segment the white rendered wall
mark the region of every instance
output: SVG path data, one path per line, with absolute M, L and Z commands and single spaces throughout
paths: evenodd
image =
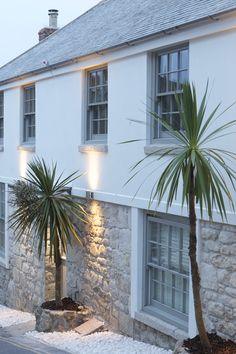
M 149 178 L 146 184 L 142 187 L 134 201 L 133 196 L 144 179 L 151 172 L 151 168 L 147 167 L 144 172 L 125 187 L 122 187 L 130 176 L 129 169 L 135 162 L 144 157 L 144 150 L 147 126 L 130 121 L 132 119 L 146 121 L 147 116 L 146 112 L 149 93 L 147 88 L 149 65 L 148 52 L 144 50 L 144 45 L 140 44 L 141 53 L 123 57 L 115 60 L 114 54 L 108 65 L 109 110 L 108 147 L 108 153 L 79 153 L 79 146 L 84 143 L 83 120 L 85 115 L 84 98 L 85 81 L 84 76 L 84 70 L 89 66 L 108 62 L 109 55 L 78 63 L 78 70 L 58 76 L 56 70 L 51 72 L 42 80 L 36 81 L 36 154 L 17 150 L 20 143 L 20 127 L 22 104 L 22 92 L 20 86 L 21 82 L 17 82 L 17 86 L 10 89 L 5 90 L 5 135 L 4 152 L 0 152 L 1 178 L 15 178 L 23 174 L 28 160 L 33 156 L 44 157 L 47 162 L 56 161 L 60 171 L 64 170 L 66 174 L 78 170 L 85 175 L 73 184 L 75 193 L 84 196 L 86 190 L 94 190 L 96 199 L 129 205 L 134 207 L 147 208 L 154 177 Z M 189 41 L 190 57 L 190 80 L 195 82 L 200 98 L 208 78 L 213 86 L 210 98 L 210 107 L 214 107 L 221 100 L 225 107 L 236 100 L 234 67 L 236 59 L 236 33 L 234 29 L 214 35 L 195 37 Z M 175 43 L 175 38 L 179 42 L 185 42 L 193 34 L 189 31 L 182 34 L 177 34 L 152 41 L 152 51 L 156 51 L 161 46 Z M 235 135 L 222 140 L 220 145 L 235 151 Z M 223 121 L 236 117 L 236 105 L 224 115 Z M 123 145 L 119 142 L 137 138 L 145 140 L 138 143 Z M 177 200 L 170 212 L 180 214 L 181 209 Z M 24 80 L 24 84 L 32 82 L 32 78 Z M 165 212 L 165 202 L 159 209 Z M 234 216 L 229 221 L 235 223 Z M 186 214 L 185 208 L 181 214 Z M 218 25 L 213 22 L 212 26 Z

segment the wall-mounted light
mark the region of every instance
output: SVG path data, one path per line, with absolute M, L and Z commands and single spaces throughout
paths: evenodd
M 87 200 L 91 200 L 94 199 L 94 192 L 90 191 L 86 191 L 86 198 Z

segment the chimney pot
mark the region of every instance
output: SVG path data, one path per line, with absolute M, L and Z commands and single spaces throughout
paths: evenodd
M 49 17 L 49 27 L 53 28 L 57 28 L 58 27 L 57 23 L 58 11 L 57 9 L 49 9 L 48 13 Z
M 49 21 L 49 26 L 47 27 L 42 28 L 38 33 L 39 37 L 39 41 L 40 41 L 46 38 L 53 33 L 58 29 L 57 22 L 58 13 L 59 11 L 55 9 L 50 9 L 49 11 L 48 9 Z

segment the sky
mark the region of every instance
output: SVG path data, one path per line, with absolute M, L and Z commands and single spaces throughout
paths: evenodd
M 101 1 L 99 0 L 0 0 L 0 67 L 26 50 L 38 43 L 38 31 L 42 28 L 48 25 L 48 9 L 59 9 L 58 23 L 59 27 L 62 27 Z

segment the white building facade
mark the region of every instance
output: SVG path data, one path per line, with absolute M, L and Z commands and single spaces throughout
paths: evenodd
M 165 199 L 159 207 L 153 203 L 149 208 L 149 199 L 153 184 L 164 167 L 157 159 L 160 147 L 174 145 L 163 130 L 152 122 L 148 112 L 157 110 L 178 128 L 180 124 L 173 98 L 174 92 L 181 91 L 181 83 L 187 80 L 195 83 L 200 101 L 209 79 L 211 90 L 208 109 L 210 113 L 221 100 L 222 110 L 233 103 L 236 98 L 235 87 L 236 75 L 234 69 L 236 58 L 236 13 L 232 10 L 182 27 L 176 28 L 112 48 L 101 50 L 60 65 L 50 65 L 46 55 L 41 69 L 2 79 L 0 83 L 0 214 L 0 275 L 1 283 L 0 298 L 1 302 L 18 308 L 31 310 L 44 299 L 47 288 L 47 279 L 44 262 L 38 260 L 34 248 L 24 240 L 16 248 L 12 231 L 8 229 L 7 222 L 9 214 L 8 187 L 15 179 L 26 176 L 27 163 L 36 156 L 44 158 L 49 165 L 53 161 L 58 163 L 58 170 L 68 174 L 78 170 L 83 174 L 72 186 L 72 193 L 86 199 L 86 192 L 92 192 L 92 199 L 87 201 L 93 223 L 85 227 L 83 234 L 84 247 L 80 250 L 76 244 L 67 257 L 67 294 L 93 307 L 97 314 L 106 320 L 112 328 L 141 340 L 173 347 L 177 339 L 196 334 L 188 257 L 188 213 L 186 208 L 181 208 L 180 200 L 175 201 L 172 208 L 167 213 Z M 215 331 L 230 338 L 234 338 L 236 327 L 236 278 L 234 272 L 236 268 L 236 216 L 228 209 L 228 224 L 223 224 L 218 214 L 214 213 L 214 223 L 210 223 L 198 215 L 199 261 L 202 273 L 202 295 L 206 323 L 209 331 Z M 152 158 L 155 162 L 147 167 L 125 186 L 126 181 L 131 177 L 130 167 L 153 151 L 157 151 Z M 235 136 L 231 135 L 214 142 L 213 146 L 220 147 L 236 152 Z M 218 124 L 236 118 L 236 105 L 221 117 Z M 132 139 L 141 139 L 137 143 L 119 144 Z M 53 41 L 62 29 L 44 41 Z

